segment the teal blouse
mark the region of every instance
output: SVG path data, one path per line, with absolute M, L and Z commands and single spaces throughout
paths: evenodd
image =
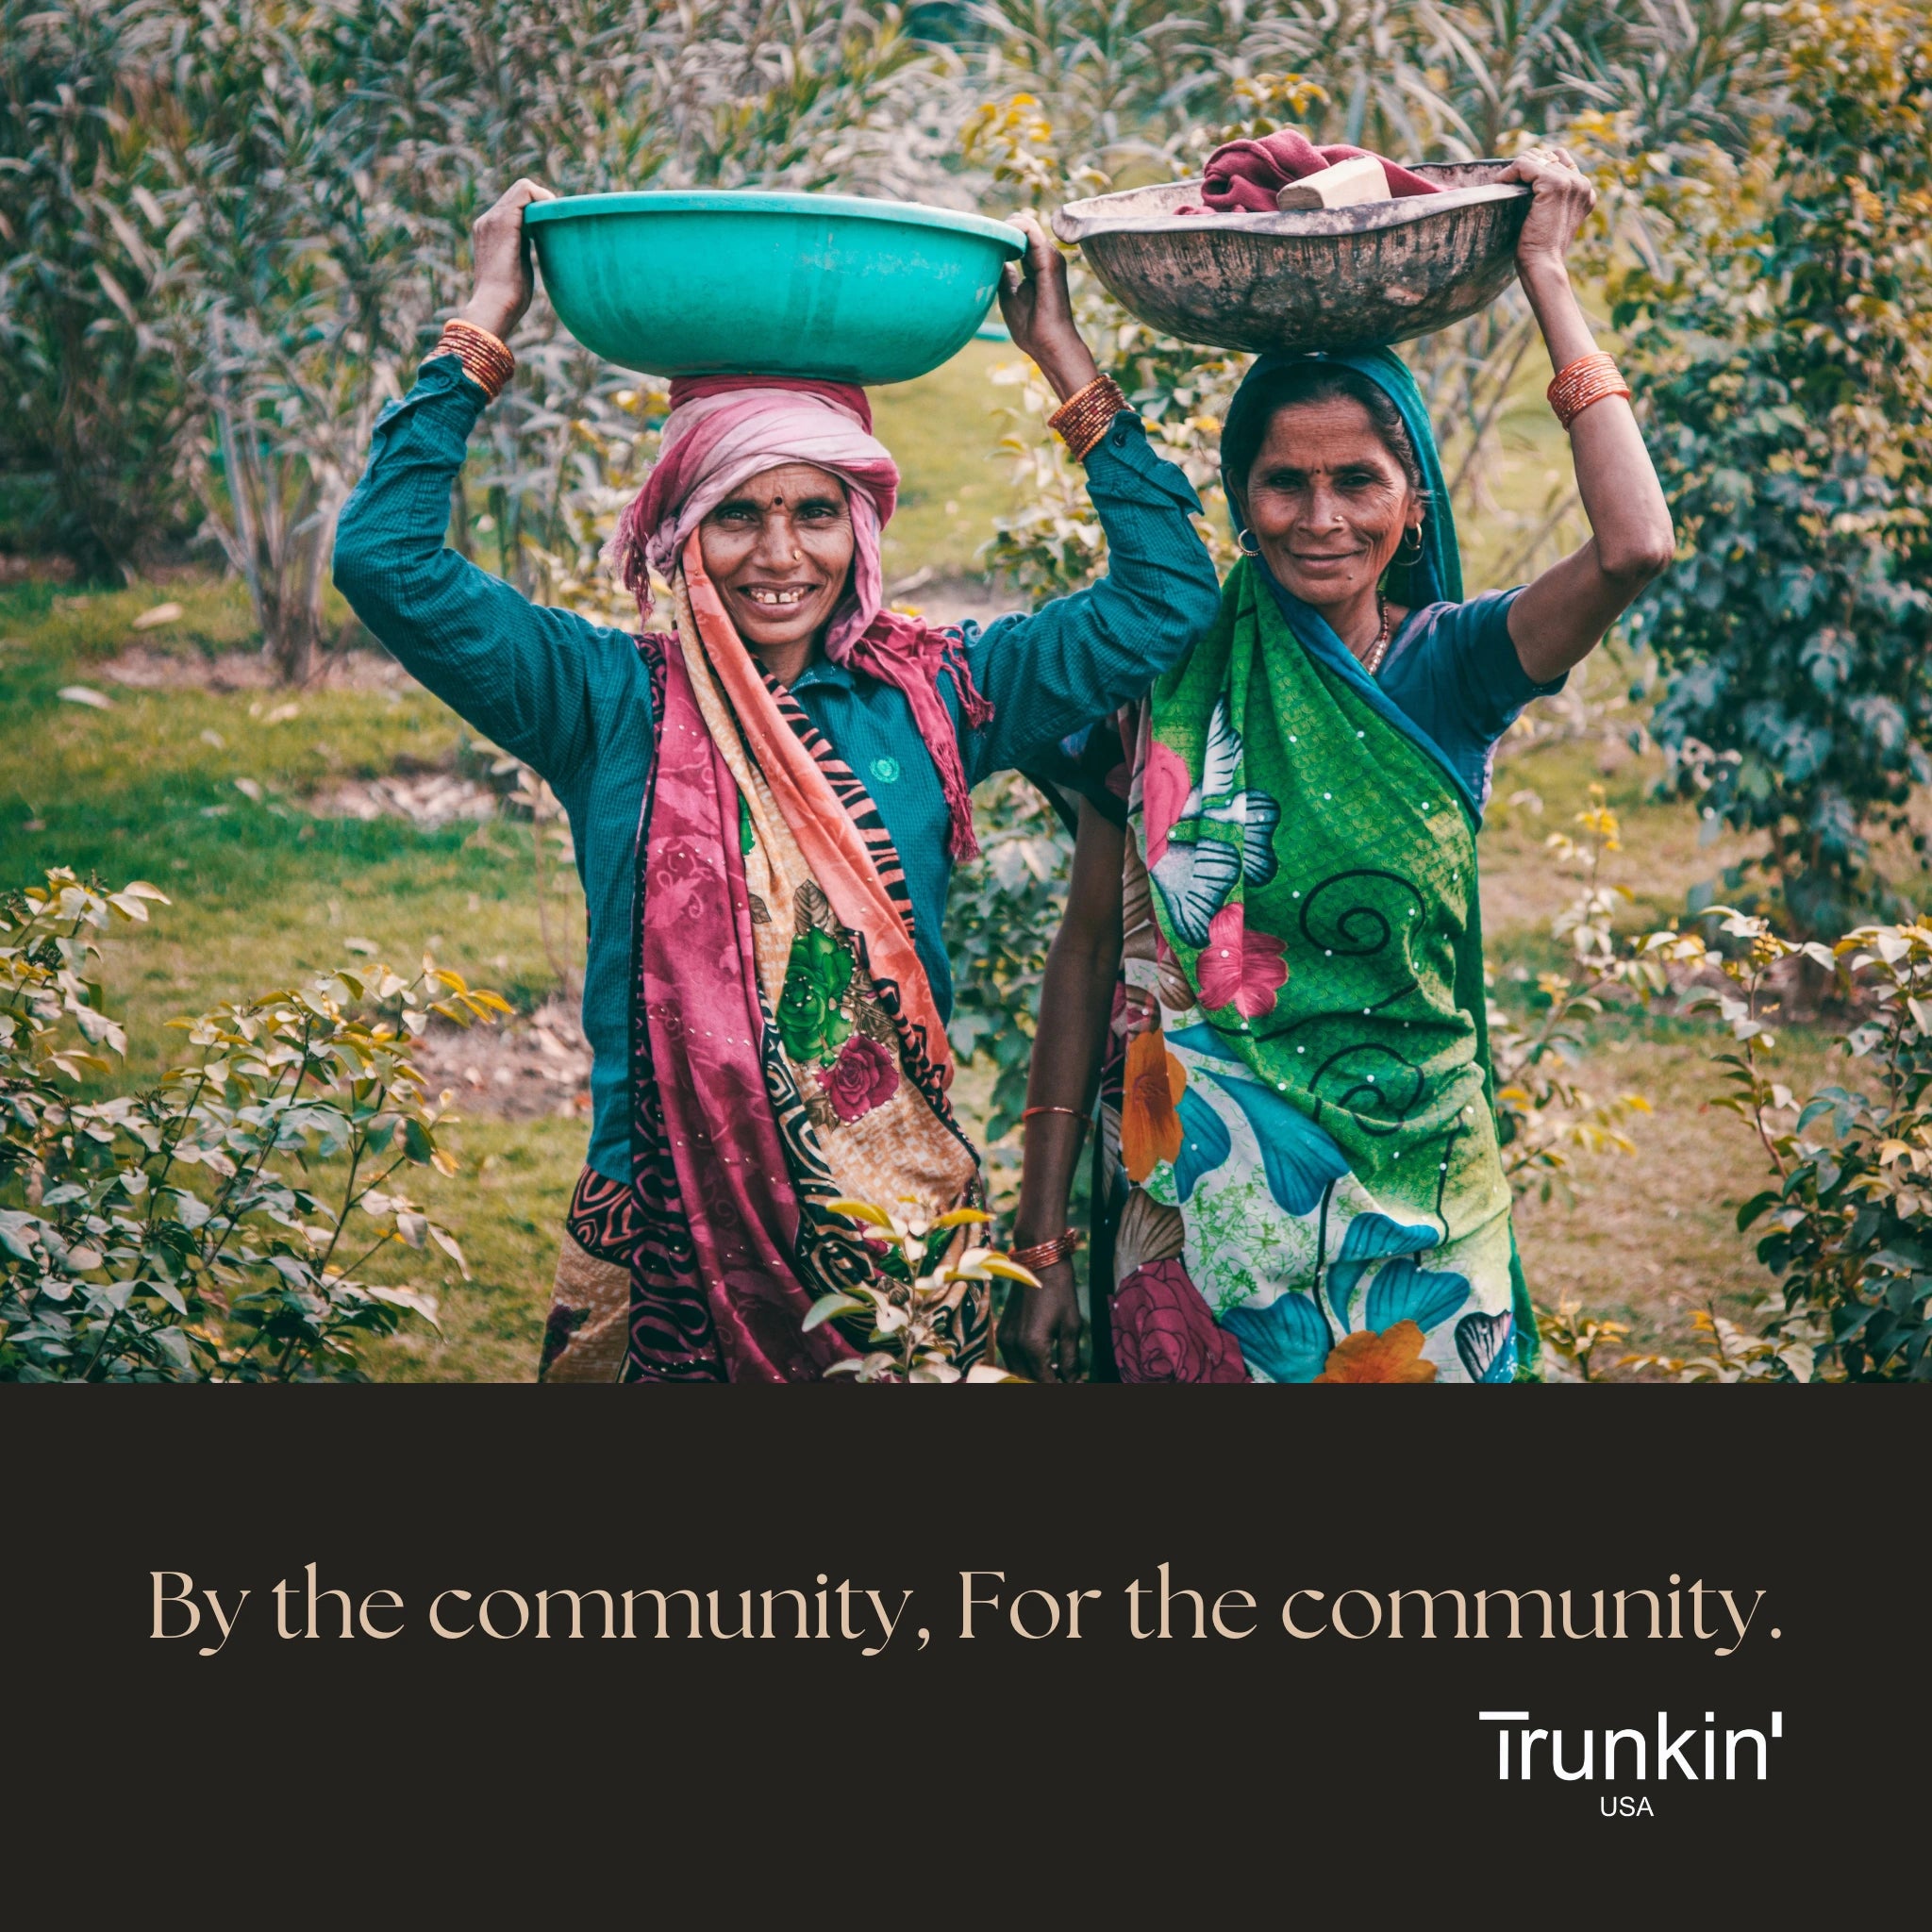
M 425 361 L 414 388 L 377 420 L 367 469 L 339 520 L 334 579 L 360 619 L 410 673 L 484 735 L 544 776 L 568 812 L 590 917 L 582 1022 L 594 1057 L 590 1166 L 609 1178 L 628 1182 L 628 1003 L 637 841 L 653 741 L 648 675 L 630 636 L 563 609 L 540 607 L 445 545 L 452 483 L 487 397 L 450 357 Z M 1109 575 L 1091 588 L 1025 613 L 962 627 L 972 677 L 994 708 L 986 727 L 962 729 L 950 674 L 940 679 L 970 783 L 1027 761 L 1097 714 L 1137 696 L 1216 621 L 1220 593 L 1212 564 L 1189 518 L 1200 504 L 1182 473 L 1153 452 L 1138 421 L 1123 413 L 1087 460 L 1089 496 L 1109 541 Z M 870 791 L 899 851 L 913 905 L 916 946 L 941 1014 L 950 1017 L 953 991 L 941 928 L 951 872 L 946 808 L 937 773 L 900 691 L 822 658 L 792 688 L 804 710 Z

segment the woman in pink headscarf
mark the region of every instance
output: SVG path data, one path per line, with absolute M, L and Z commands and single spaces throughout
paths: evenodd
M 370 465 L 340 525 L 335 577 L 370 629 L 454 708 L 547 778 L 569 810 L 591 914 L 583 1018 L 594 1052 L 592 1142 L 569 1219 L 542 1353 L 545 1379 L 816 1379 L 854 1354 L 853 1337 L 801 1324 L 814 1298 L 869 1274 L 871 1253 L 829 1201 L 913 1197 L 941 1209 L 978 1199 L 979 1160 L 950 1109 L 950 973 L 941 932 L 951 865 L 974 854 L 971 785 L 1040 754 L 1092 717 L 1138 694 L 1214 621 L 1219 591 L 1185 477 L 1158 457 L 1074 328 L 1060 257 L 1029 215 L 1026 262 L 1008 269 L 1000 299 L 1010 331 L 1063 400 L 1054 423 L 1087 465 L 1091 501 L 1109 540 L 1109 575 L 1089 591 L 990 625 L 938 628 L 885 608 L 879 546 L 900 483 L 859 388 L 726 375 L 674 384 L 658 464 L 620 525 L 609 558 L 649 622 L 654 577 L 667 588 L 672 628 L 632 637 L 526 601 L 442 545 L 448 493 L 475 418 L 509 375 L 508 338 L 533 293 L 522 209 L 548 191 L 523 181 L 476 225 L 477 290 L 404 399 L 377 425 Z M 985 1352 L 989 1310 L 971 1303 L 955 1319 L 961 1365 Z

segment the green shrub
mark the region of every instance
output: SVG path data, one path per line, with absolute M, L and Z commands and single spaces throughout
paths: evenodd
M 1673 778 L 1739 828 L 1763 830 L 1790 915 L 1808 933 L 1836 933 L 1885 901 L 1870 871 L 1869 832 L 1876 823 L 1903 831 L 1911 786 L 1932 780 L 1932 441 L 1924 428 L 1932 404 L 1932 15 L 1907 0 L 1797 0 L 1777 11 L 1788 66 L 1789 110 L 1740 170 L 1712 156 L 1704 174 L 1655 184 L 1648 197 L 1668 244 L 1615 279 L 1615 321 L 1630 332 L 1629 371 L 1649 406 L 1649 437 L 1680 534 L 1680 559 L 1633 614 L 1632 633 L 1655 649 L 1672 682 L 1650 724 L 1671 758 Z
M 142 881 L 112 893 L 55 869 L 44 885 L 0 897 L 0 1381 L 356 1380 L 355 1338 L 391 1333 L 408 1313 L 434 1322 L 435 1303 L 426 1293 L 358 1278 L 372 1257 L 391 1244 L 439 1247 L 467 1272 L 456 1239 L 391 1184 L 408 1164 L 457 1170 L 408 1047 L 434 1013 L 461 1025 L 508 1010 L 503 1002 L 427 962 L 414 978 L 364 965 L 170 1024 L 185 1031 L 193 1056 L 151 1085 L 101 1099 L 81 1099 L 81 1083 L 107 1081 L 127 1041 L 106 1009 L 93 935 L 116 921 L 143 921 L 163 895 Z
M 1768 1222 L 1756 1254 L 1782 1283 L 1755 1333 L 1708 1310 L 1697 1319 L 1712 1352 L 1686 1362 L 1653 1356 L 1627 1358 L 1682 1380 L 1932 1380 L 1932 925 L 1862 926 L 1831 944 L 1781 939 L 1764 919 L 1713 907 L 1720 946 L 1690 933 L 1655 932 L 1633 949 L 1648 962 L 1725 976 L 1730 987 L 1693 993 L 1686 1008 L 1711 1008 L 1730 1036 L 1731 1048 L 1715 1058 L 1727 1070 L 1710 1106 L 1739 1114 L 1764 1149 L 1774 1181 L 1738 1210 L 1739 1231 Z M 1846 1052 L 1877 1084 L 1872 1092 L 1829 1085 L 1802 1104 L 1774 1074 L 1774 1019 L 1797 973 L 1807 967 L 1828 974 L 1857 1022 L 1842 1039 Z
M 177 472 L 189 399 L 153 328 L 171 272 L 171 232 L 176 217 L 142 117 L 127 112 L 126 74 L 153 55 L 160 25 L 149 8 L 0 0 L 0 465 L 25 483 L 19 508 L 0 507 L 9 542 L 67 552 L 90 576 L 132 571 L 183 539 L 193 517 Z
M 1073 842 L 1039 792 L 1018 774 L 1008 773 L 979 787 L 974 801 L 982 855 L 956 873 L 947 907 L 945 940 L 955 976 L 955 1007 L 948 1036 L 961 1062 L 990 1064 L 995 1076 L 985 1132 L 988 1141 L 998 1141 L 1019 1124 L 1033 1045 L 1041 981 L 1051 944 L 1062 917 Z
M 1822 1341 L 1847 1379 L 1932 1381 L 1932 926 L 1861 927 L 1838 941 L 1830 956 L 1842 991 L 1862 1003 L 1862 1018 L 1843 1041 L 1847 1051 L 1877 1083 L 1873 1093 L 1833 1085 L 1811 1096 L 1787 1132 L 1770 1131 L 1766 1099 L 1762 1080 L 1740 1083 L 1738 1102 L 1766 1141 L 1779 1182 L 1744 1204 L 1737 1216 L 1740 1230 L 1769 1220 L 1757 1255 L 1781 1280 L 1787 1324 L 1809 1316 L 1823 1321 Z

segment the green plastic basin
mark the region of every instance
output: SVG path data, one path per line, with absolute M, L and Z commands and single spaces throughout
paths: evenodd
M 546 291 L 562 323 L 583 346 L 617 365 L 661 376 L 734 373 L 822 377 L 874 385 L 909 380 L 950 359 L 984 324 L 1005 262 L 1024 253 L 1024 236 L 1008 224 L 921 205 L 845 196 L 744 192 L 583 194 L 533 205 L 525 210 Z

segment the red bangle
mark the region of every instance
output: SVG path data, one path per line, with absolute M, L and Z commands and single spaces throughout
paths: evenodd
M 1056 1105 L 1035 1105 L 1024 1109 L 1021 1118 L 1023 1125 L 1034 1116 L 1041 1114 L 1063 1114 L 1084 1122 L 1088 1116 L 1081 1110 Z
M 1008 1259 L 1032 1272 L 1053 1265 L 1070 1256 L 1082 1241 L 1080 1230 L 1069 1227 L 1057 1237 L 1030 1247 L 1008 1251 Z
M 1601 351 L 1584 355 L 1556 374 L 1546 391 L 1546 398 L 1566 432 L 1582 410 L 1613 395 L 1630 399 L 1632 392 L 1610 356 Z

